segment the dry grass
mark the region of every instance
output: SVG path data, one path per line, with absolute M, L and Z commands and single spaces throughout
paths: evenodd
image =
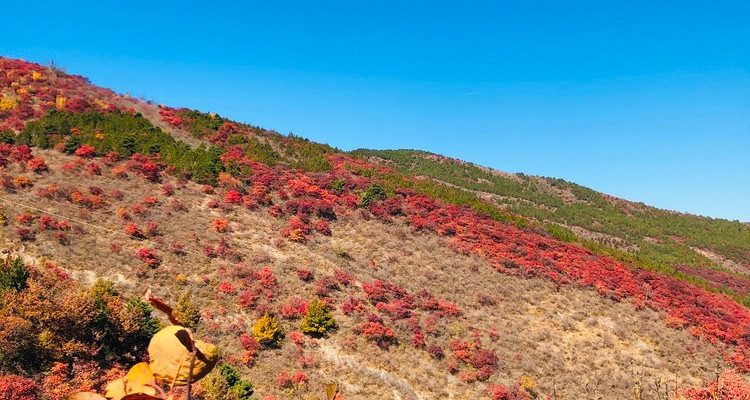
M 201 194 L 197 185 L 172 182 L 177 190 L 171 198 L 161 195 L 161 185 L 148 183 L 135 176 L 124 179 L 111 178 L 106 167 L 102 176 L 76 176 L 59 168 L 71 159 L 53 151 L 39 151 L 53 171 L 33 178 L 36 187 L 21 194 L 2 193 L 5 198 L 76 219 L 83 232 L 69 234 L 70 244 L 62 245 L 48 233 L 39 233 L 36 241 L 19 243 L 12 226 L 1 227 L 3 248 L 20 251 L 40 262 L 47 258 L 70 270 L 76 278 L 88 284 L 99 276 L 115 281 L 121 290 L 137 295 L 150 286 L 156 295 L 173 301 L 182 291 L 190 291 L 198 305 L 211 312 L 213 319 L 205 318 L 199 334 L 209 337 L 225 350 L 225 357 L 239 357 L 238 333 L 248 332 L 258 315 L 237 306 L 233 297 L 216 293 L 217 283 L 243 274 L 234 261 L 204 256 L 202 246 L 215 245 L 223 235 L 236 255 L 254 271 L 268 265 L 280 282 L 272 306 L 281 305 L 293 298 L 308 300 L 315 296 L 314 285 L 298 280 L 296 269 L 311 269 L 316 277 L 330 275 L 342 268 L 364 283 L 379 279 L 397 284 L 414 294 L 425 288 L 440 298 L 456 303 L 465 314 L 440 327 L 443 335 L 427 339 L 446 348 L 446 343 L 478 331 L 483 345 L 495 351 L 500 359 L 500 370 L 490 381 L 509 385 L 523 376 L 533 376 L 540 392 L 562 399 L 631 399 L 635 382 L 640 379 L 647 392 L 657 379 L 672 386 L 697 385 L 701 379 L 712 379 L 721 358 L 715 348 L 694 339 L 688 332 L 667 328 L 662 314 L 652 310 L 636 311 L 630 302 L 613 302 L 588 289 L 567 287 L 560 290 L 547 281 L 499 275 L 480 258 L 459 254 L 434 234 L 413 233 L 403 222 L 387 224 L 365 219 L 357 212 L 341 215 L 332 225 L 333 237 L 315 236 L 307 246 L 278 239 L 285 221 L 274 219 L 264 210 L 208 208 L 209 202 L 222 196 Z M 245 371 L 262 396 L 274 392 L 277 373 L 300 371 L 299 356 L 313 357 L 319 365 L 306 369 L 310 388 L 294 393 L 281 393 L 279 398 L 296 398 L 300 395 L 321 394 L 324 383 L 338 380 L 348 399 L 394 398 L 411 399 L 444 399 L 481 398 L 487 395 L 485 383 L 465 384 L 448 372 L 443 362 L 403 342 L 387 351 L 378 348 L 351 331 L 359 321 L 336 310 L 334 314 L 341 328 L 329 338 L 310 342 L 302 353 L 287 339 L 281 349 L 262 351 L 255 365 Z M 40 199 L 33 191 L 53 184 L 84 189 L 92 186 L 124 192 L 122 200 L 110 199 L 110 205 L 102 210 L 82 211 L 71 203 Z M 140 227 L 148 220 L 157 223 L 162 234 L 145 243 L 122 235 L 124 223 L 114 210 L 140 202 L 144 196 L 157 196 L 160 203 L 151 209 L 149 217 L 133 217 Z M 134 256 L 139 247 L 153 247 L 163 259 L 161 267 L 151 270 Z M 230 232 L 221 235 L 211 228 L 211 221 L 219 216 L 230 220 Z M 179 256 L 169 252 L 171 243 L 183 243 L 186 254 Z M 10 221 L 25 210 L 19 206 L 5 206 Z M 339 301 L 358 291 L 357 285 L 333 296 Z M 281 321 L 287 332 L 297 329 L 295 321 Z M 172 204 L 176 199 L 186 208 L 181 209 Z M 487 333 L 497 331 L 495 341 Z M 113 244 L 122 246 L 113 252 Z M 12 169 L 6 173 L 23 173 Z

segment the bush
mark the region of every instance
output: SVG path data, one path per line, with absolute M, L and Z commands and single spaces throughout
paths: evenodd
M 387 194 L 383 186 L 377 183 L 372 183 L 365 191 L 362 197 L 361 206 L 366 207 L 376 201 L 384 200 L 387 198 Z
M 13 375 L 8 375 L 6 376 L 0 376 L 0 400 L 36 400 L 38 397 L 39 388 L 33 380 L 19 376 Z
M 0 143 L 13 144 L 15 144 L 16 135 L 12 131 L 4 130 L 0 130 Z
M 307 307 L 307 311 L 300 325 L 300 329 L 306 334 L 316 337 L 325 336 L 330 331 L 336 328 L 336 323 L 332 315 L 328 306 L 315 298 Z
M 253 334 L 258 342 L 265 347 L 279 347 L 284 336 L 280 325 L 275 317 L 266 314 L 253 326 Z
M 177 305 L 174 310 L 173 313 L 174 318 L 187 328 L 194 328 L 199 322 L 201 317 L 200 313 L 191 300 L 189 293 L 184 293 L 179 296 Z
M 227 364 L 222 364 L 202 381 L 200 385 L 204 392 L 203 396 L 204 400 L 249 400 L 254 392 L 254 387 L 251 382 L 241 379 L 239 372 L 234 368 Z
M 385 326 L 379 321 L 368 321 L 356 329 L 369 340 L 375 342 L 380 348 L 387 349 L 393 344 L 398 343 L 394 332 L 389 328 Z
M 29 276 L 29 272 L 23 260 L 19 257 L 15 258 L 11 257 L 0 263 L 0 291 L 7 289 L 11 289 L 19 292 L 25 288 L 27 280 Z

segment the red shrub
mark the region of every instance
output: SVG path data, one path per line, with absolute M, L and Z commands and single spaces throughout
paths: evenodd
M 159 266 L 161 262 L 157 256 L 150 249 L 146 248 L 142 248 L 137 251 L 137 256 L 140 260 L 144 262 L 152 268 L 155 268 Z
M 472 382 L 476 380 L 485 381 L 498 369 L 498 359 L 494 352 L 490 350 L 481 348 L 479 341 L 461 341 L 457 340 L 450 343 L 453 354 L 455 358 L 461 361 L 461 363 L 469 368 L 462 373 L 461 378 L 468 382 Z
M 273 206 L 269 207 L 268 211 L 270 215 L 271 215 L 275 217 L 279 217 L 285 214 L 284 213 L 283 209 L 280 206 L 276 205 Z
M 101 175 L 101 166 L 97 163 L 92 162 L 87 165 L 87 172 L 91 175 Z
M 308 382 L 308 378 L 307 377 L 302 371 L 298 371 L 298 372 L 294 374 L 293 378 L 292 378 L 296 385 L 299 386 L 306 386 Z
M 129 222 L 126 226 L 124 230 L 124 233 L 134 238 L 143 238 L 144 236 L 142 231 L 135 223 L 131 222 Z
M 421 332 L 418 332 L 413 334 L 412 339 L 412 345 L 417 348 L 423 348 L 426 344 L 424 336 Z
M 162 191 L 163 195 L 168 197 L 173 195 L 174 193 L 174 188 L 171 184 L 165 183 L 166 184 L 162 185 Z
M 392 344 L 396 343 L 395 333 L 389 328 L 383 325 L 382 322 L 374 321 L 368 321 L 356 329 L 369 340 L 375 342 L 380 347 L 386 349 Z
M 339 270 L 335 271 L 334 275 L 335 277 L 338 281 L 340 283 L 344 286 L 350 286 L 354 281 L 355 280 L 353 276 L 347 272 L 343 270 L 339 269 Z
M 437 359 L 442 359 L 444 356 L 444 352 L 443 350 L 440 346 L 433 344 L 429 346 L 427 350 L 431 357 Z
M 362 283 L 362 288 L 365 293 L 367 298 L 374 304 L 376 304 L 379 302 L 388 302 L 388 297 L 389 285 L 381 280 L 376 280 L 371 284 Z
M 121 156 L 118 152 L 114 151 L 111 151 L 106 154 L 104 158 L 105 162 L 111 164 L 116 162 L 120 160 Z
M 704 388 L 694 389 L 686 389 L 678 390 L 676 394 L 680 399 L 691 400 L 713 400 L 717 399 L 728 400 L 746 400 L 750 399 L 750 384 L 740 377 L 733 370 L 729 370 L 722 373 L 718 380 L 718 385 L 716 381 L 706 382 Z
M 277 385 L 279 389 L 289 389 L 294 387 L 294 383 L 293 378 L 289 376 L 286 372 L 283 371 L 279 373 L 277 380 Z
M 144 196 L 141 201 L 141 203 L 148 207 L 153 207 L 157 205 L 158 203 L 158 199 L 154 196 Z
M 218 286 L 218 291 L 222 293 L 229 294 L 233 294 L 235 293 L 235 289 L 234 287 L 231 283 L 224 281 L 225 282 L 221 282 Z
M 95 148 L 91 146 L 86 145 L 82 145 L 77 149 L 75 151 L 75 155 L 76 155 L 83 158 L 90 158 L 95 156 Z
M 272 271 L 267 267 L 263 267 L 260 271 L 254 274 L 254 278 L 264 287 L 272 289 L 276 287 L 277 281 Z
M 341 289 L 337 281 L 332 278 L 328 276 L 324 276 L 317 279 L 315 286 L 316 295 L 320 297 L 324 297 L 328 296 L 331 291 L 337 291 Z
M 283 318 L 288 319 L 298 319 L 302 317 L 307 311 L 307 303 L 299 299 L 294 299 L 290 300 L 287 304 L 282 305 L 279 309 L 279 313 Z
M 30 229 L 26 228 L 20 228 L 16 230 L 16 233 L 21 241 L 34 241 L 36 238 L 36 233 Z
M 246 290 L 239 293 L 237 297 L 237 302 L 241 307 L 251 308 L 255 306 L 258 295 L 259 294 Z
M 530 400 L 532 397 L 524 390 L 520 387 L 516 385 L 509 388 L 505 386 L 501 385 L 489 385 L 488 390 L 490 393 L 492 400 Z
M 289 336 L 292 342 L 296 345 L 300 347 L 303 347 L 305 343 L 305 339 L 303 334 L 301 332 L 297 331 L 292 331 Z
M 16 217 L 16 221 L 20 224 L 30 226 L 34 218 L 33 214 L 25 213 L 21 214 Z
M 225 197 L 225 201 L 228 203 L 232 204 L 236 203 L 240 203 L 242 199 L 242 196 L 240 192 L 236 190 L 230 190 L 226 193 Z
M 303 281 L 308 282 L 312 280 L 313 279 L 313 275 L 312 271 L 305 269 L 300 269 L 295 271 L 299 279 Z
M 149 236 L 155 236 L 159 235 L 158 226 L 158 224 L 150 221 L 146 223 L 146 231 Z
M 33 380 L 15 375 L 5 375 L 0 377 L 0 400 L 37 400 L 40 390 L 37 384 Z
M 77 113 L 83 113 L 89 110 L 91 107 L 89 103 L 86 99 L 79 97 L 74 97 L 65 102 L 65 110 Z
M 244 350 L 257 351 L 260 349 L 260 344 L 255 338 L 255 337 L 246 333 L 242 333 L 239 338 L 240 343 Z
M 366 306 L 364 301 L 353 297 L 351 297 L 341 305 L 341 309 L 345 315 L 349 315 L 354 312 L 357 312 L 363 314 L 366 312 Z
M 226 232 L 229 224 L 229 221 L 226 219 L 217 218 L 213 220 L 212 225 L 215 230 L 220 233 L 222 233 Z
M 329 225 L 327 221 L 323 220 L 319 220 L 315 225 L 315 230 L 326 236 L 331 236 L 332 233 Z
M 44 159 L 37 157 L 33 158 L 26 162 L 28 166 L 33 172 L 37 173 L 40 173 L 48 170 L 48 166 L 46 164 Z

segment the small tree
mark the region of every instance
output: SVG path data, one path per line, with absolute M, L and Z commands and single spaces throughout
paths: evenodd
M 384 187 L 377 183 L 372 183 L 365 191 L 362 197 L 361 204 L 364 208 L 368 206 L 375 201 L 384 200 L 387 198 L 387 193 Z
M 254 390 L 253 384 L 250 381 L 242 380 L 239 371 L 227 364 L 222 364 L 210 374 L 201 382 L 201 386 L 205 400 L 250 400 Z
M 336 323 L 332 315 L 328 306 L 316 299 L 314 299 L 307 308 L 307 311 L 300 325 L 302 332 L 315 337 L 320 337 L 325 335 L 330 331 L 336 328 Z
M 11 131 L 7 130 L 0 130 L 0 143 L 13 144 L 15 143 L 16 139 L 16 134 Z
M 26 283 L 29 276 L 29 272 L 23 260 L 19 257 L 11 257 L 0 263 L 0 291 L 7 289 L 12 289 L 16 291 L 21 291 L 26 287 L 27 283 Z
M 280 325 L 275 317 L 266 314 L 253 326 L 253 334 L 258 342 L 262 345 L 268 347 L 279 347 L 284 335 Z
M 179 297 L 177 306 L 173 312 L 174 318 L 187 328 L 194 328 L 199 322 L 201 317 L 199 311 L 190 299 L 190 295 L 187 293 L 182 293 Z

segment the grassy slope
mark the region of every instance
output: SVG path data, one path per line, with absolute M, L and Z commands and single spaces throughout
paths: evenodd
M 175 193 L 167 197 L 162 194 L 163 184 L 152 183 L 132 174 L 125 178 L 112 179 L 111 171 L 119 165 L 104 166 L 100 176 L 61 167 L 77 159 L 50 150 L 34 152 L 48 161 L 49 173 L 31 175 L 19 166 L 11 166 L 4 173 L 31 177 L 37 190 L 55 184 L 65 192 L 97 187 L 103 191 L 107 206 L 89 211 L 62 198 L 40 198 L 33 188 L 16 193 L 7 192 L 4 212 L 9 222 L 24 212 L 32 214 L 37 222 L 41 208 L 59 219 L 70 218 L 74 227 L 64 243 L 56 239 L 54 231 L 38 230 L 36 240 L 20 242 L 13 231 L 22 225 L 12 222 L 0 229 L 3 248 L 55 261 L 87 286 L 98 276 L 114 281 L 121 290 L 135 296 L 148 286 L 159 296 L 173 303 L 179 294 L 188 291 L 205 314 L 198 334 L 220 344 L 226 359 L 237 359 L 242 352 L 236 335 L 251 331 L 252 324 L 262 313 L 299 299 L 307 301 L 315 296 L 317 284 L 301 282 L 294 271 L 301 268 L 310 269 L 318 281 L 342 269 L 357 278 L 353 285 L 331 293 L 335 305 L 361 293 L 361 284 L 380 279 L 392 282 L 415 294 L 423 288 L 456 305 L 465 313 L 456 319 L 437 322 L 438 334 L 428 336 L 428 343 L 442 346 L 448 354 L 448 343 L 476 332 L 484 345 L 498 354 L 502 365 L 491 381 L 508 384 L 524 376 L 534 377 L 542 393 L 556 392 L 560 398 L 580 398 L 598 392 L 613 398 L 626 398 L 640 374 L 647 380 L 660 379 L 674 385 L 697 385 L 700 379 L 711 379 L 714 366 L 721 362 L 707 344 L 692 337 L 687 330 L 668 329 L 661 314 L 645 308 L 638 311 L 628 301 L 616 302 L 601 297 L 591 289 L 569 287 L 561 291 L 548 281 L 496 274 L 480 257 L 458 254 L 434 234 L 415 234 L 403 218 L 386 225 L 357 212 L 342 213 L 332 225 L 333 237 L 316 235 L 306 246 L 278 239 L 285 220 L 272 217 L 265 209 L 253 211 L 237 206 L 207 207 L 213 199 L 223 204 L 223 194 L 202 194 L 199 185 L 169 179 L 164 182 L 175 187 Z M 341 327 L 330 339 L 309 342 L 302 351 L 286 339 L 281 349 L 260 351 L 255 364 L 242 370 L 262 395 L 276 393 L 291 399 L 274 386 L 278 372 L 304 371 L 310 378 L 309 389 L 297 393 L 301 395 L 319 394 L 324 383 L 335 380 L 343 384 L 347 398 L 408 397 L 444 398 L 452 394 L 483 396 L 485 384 L 466 384 L 446 372 L 445 361 L 431 359 L 426 351 L 412 348 L 407 326 L 394 325 L 400 342 L 388 350 L 379 349 L 354 332 L 364 317 L 355 314 L 346 316 L 337 305 L 334 315 Z M 236 304 L 248 271 L 267 266 L 280 283 L 270 300 L 261 296 L 254 308 Z M 125 223 L 115 212 L 122 206 L 130 210 L 148 196 L 159 199 L 143 216 L 130 212 L 130 220 L 142 228 L 147 221 L 158 223 L 160 234 L 145 243 L 122 234 Z M 150 270 L 134 255 L 142 246 L 151 248 L 163 259 L 160 267 Z M 223 237 L 234 254 L 226 257 L 206 257 L 203 247 L 216 245 Z M 229 233 L 221 234 L 209 229 L 214 218 L 227 218 L 230 222 Z M 281 319 L 286 333 L 297 329 L 298 319 Z M 316 358 L 318 365 L 303 367 L 298 363 L 299 356 Z M 226 281 L 237 289 L 231 293 L 222 293 L 217 286 Z M 184 254 L 171 252 L 172 243 L 182 243 Z M 579 377 L 585 375 L 591 385 L 580 386 Z M 117 189 L 124 193 L 119 199 L 112 195 Z
M 694 272 L 701 269 L 711 269 L 738 279 L 746 279 L 750 272 L 750 226 L 737 222 L 676 213 L 604 195 L 582 186 L 559 179 L 522 175 L 508 175 L 468 163 L 414 150 L 357 150 L 352 154 L 376 161 L 410 175 L 421 176 L 472 192 L 501 208 L 546 225 L 550 233 L 564 240 L 582 243 L 598 251 L 611 253 L 622 259 L 632 259 L 641 264 L 715 288 L 736 294 L 746 304 L 750 304 L 743 290 L 737 293 L 721 284 L 700 278 L 708 274 Z M 709 259 L 701 250 L 720 256 Z

